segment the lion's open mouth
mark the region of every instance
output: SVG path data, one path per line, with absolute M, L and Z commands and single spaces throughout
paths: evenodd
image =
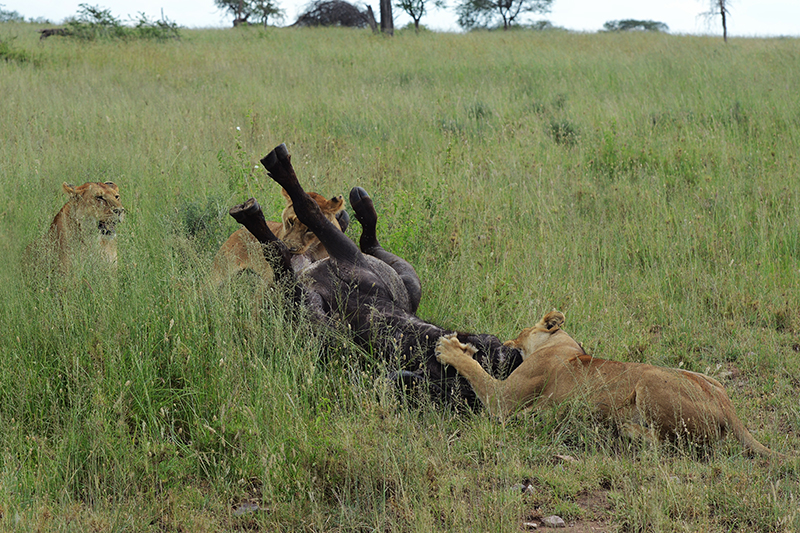
M 115 233 L 115 226 L 112 222 L 98 221 L 98 228 L 100 232 L 103 236 L 113 236 Z

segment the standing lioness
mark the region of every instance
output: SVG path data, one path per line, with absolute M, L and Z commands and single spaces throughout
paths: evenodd
M 564 314 L 554 311 L 545 315 L 534 327 L 523 330 L 517 338 L 505 343 L 521 350 L 524 360 L 505 380 L 498 380 L 490 376 L 473 357 L 475 348 L 451 336 L 441 338 L 437 346 L 437 358 L 441 363 L 454 366 L 470 383 L 483 404 L 492 414 L 505 415 L 530 405 L 539 408 L 582 397 L 604 417 L 613 421 L 629 435 L 661 440 L 679 437 L 701 444 L 717 441 L 730 432 L 750 451 L 765 455 L 784 456 L 767 448 L 757 441 L 738 418 L 722 385 L 714 379 L 699 373 L 644 364 L 603 360 L 587 354 L 578 343 L 562 330 Z

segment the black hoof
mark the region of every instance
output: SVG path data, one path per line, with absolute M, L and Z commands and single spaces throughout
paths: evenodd
M 255 199 L 252 197 L 242 204 L 236 205 L 230 208 L 229 213 L 236 221 L 242 224 L 254 216 L 257 216 L 262 213 L 261 207 Z
M 291 163 L 291 158 L 285 145 L 281 144 L 260 160 L 262 164 L 266 169 L 269 176 L 277 183 L 287 190 L 290 195 L 303 191 L 298 181 Z
M 363 225 L 374 226 L 377 221 L 377 214 L 374 207 L 373 202 L 366 190 L 360 187 L 355 187 L 350 191 L 349 200 L 357 219 Z
M 282 143 L 274 149 L 266 156 L 260 160 L 262 164 L 268 171 L 274 168 L 278 164 L 279 160 L 285 160 L 289 159 L 289 154 L 286 145 Z
M 350 219 L 349 215 L 346 211 L 342 210 L 336 215 L 336 219 L 339 225 L 342 232 L 346 232 L 347 228 L 349 227 Z

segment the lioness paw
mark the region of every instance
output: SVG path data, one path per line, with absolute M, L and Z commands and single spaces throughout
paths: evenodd
M 438 361 L 443 364 L 453 364 L 460 359 L 466 358 L 470 360 L 477 350 L 474 346 L 468 344 L 464 344 L 460 342 L 455 334 L 450 334 L 441 337 L 437 343 L 436 352 L 436 356 Z

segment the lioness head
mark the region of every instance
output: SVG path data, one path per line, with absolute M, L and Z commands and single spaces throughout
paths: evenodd
M 565 322 L 565 318 L 564 314 L 558 311 L 551 311 L 544 316 L 535 326 L 529 328 L 523 329 L 517 338 L 513 340 L 507 341 L 503 344 L 522 350 L 523 359 L 527 357 L 537 350 L 545 346 L 547 343 L 552 341 L 552 336 L 561 331 L 561 327 Z
M 315 249 L 321 245 L 315 234 L 299 221 L 295 213 L 292 201 L 287 192 L 282 189 L 282 193 L 287 203 L 282 213 L 282 228 L 279 237 L 286 245 L 292 254 L 304 254 Z M 309 196 L 318 204 L 323 214 L 340 230 L 345 231 L 349 220 L 344 209 L 344 200 L 342 195 L 335 196 L 329 200 L 314 192 L 308 192 Z
M 115 235 L 116 225 L 124 219 L 125 210 L 121 203 L 118 186 L 112 182 L 88 182 L 76 187 L 65 182 L 62 189 L 71 197 L 68 204 L 69 218 L 75 221 L 83 228 L 96 227 L 100 234 L 106 237 L 111 237 Z

